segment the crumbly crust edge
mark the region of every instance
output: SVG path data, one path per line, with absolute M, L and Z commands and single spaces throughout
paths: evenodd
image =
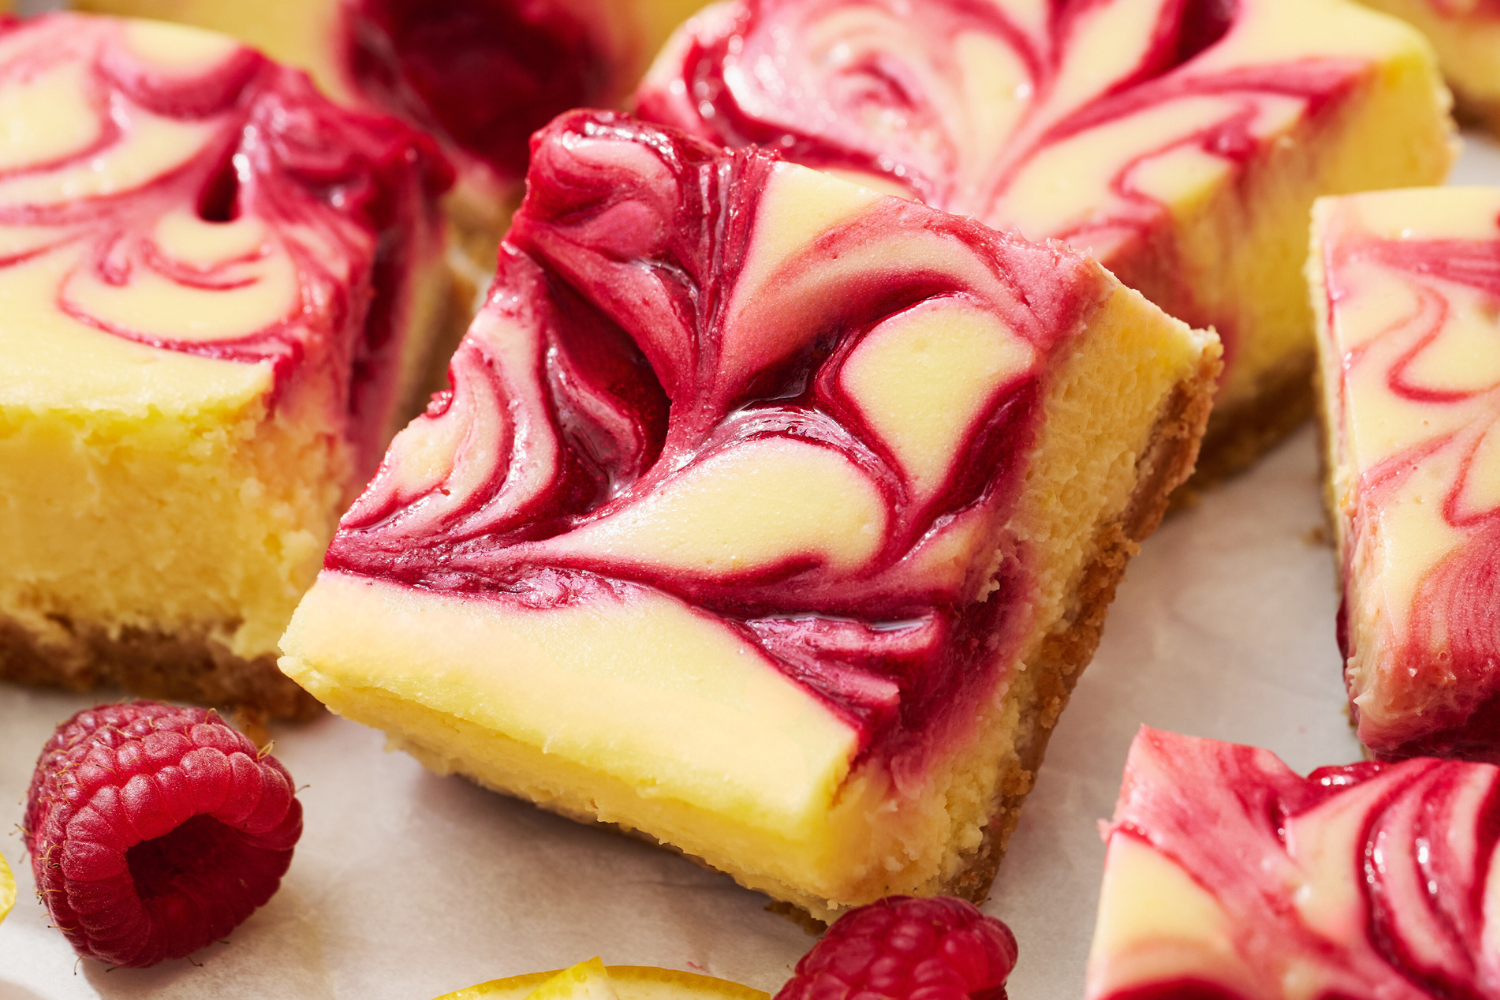
M 1077 593 L 1077 612 L 1067 630 L 1049 637 L 1021 677 L 1026 683 L 1013 684 L 1005 699 L 1019 705 L 1021 724 L 1015 741 L 1021 751 L 1009 768 L 1001 771 L 997 782 L 998 804 L 980 845 L 966 866 L 942 887 L 944 892 L 980 904 L 987 898 L 1027 795 L 1032 789 L 1054 727 L 1099 643 L 1107 613 L 1129 561 L 1162 521 L 1178 488 L 1192 476 L 1212 407 L 1220 364 L 1217 357 L 1204 357 L 1196 378 L 1179 383 L 1164 407 L 1137 467 L 1137 487 L 1123 514 L 1099 529 L 1095 554 L 1083 572 Z
M 118 687 L 138 696 L 196 703 L 278 719 L 309 719 L 321 713 L 323 705 L 279 671 L 275 654 L 267 654 L 252 659 L 240 658 L 211 636 L 208 628 L 173 635 L 127 627 L 114 634 L 100 625 L 49 618 L 46 631 L 13 615 L 0 613 L 0 681 L 85 692 L 104 686 Z

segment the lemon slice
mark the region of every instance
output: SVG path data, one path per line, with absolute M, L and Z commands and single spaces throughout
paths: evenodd
M 14 904 L 16 893 L 13 875 L 3 856 L 0 856 L 0 921 L 4 920 Z
M 661 968 L 633 966 L 606 966 L 596 958 L 561 971 L 541 972 L 490 981 L 445 995 L 436 1000 L 611 1000 L 771 1000 L 768 993 L 725 980 Z

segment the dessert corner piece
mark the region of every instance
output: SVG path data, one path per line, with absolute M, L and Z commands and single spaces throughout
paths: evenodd
M 1058 244 L 1034 245 L 912 202 L 889 198 L 751 149 L 730 152 L 608 112 L 575 112 L 558 119 L 535 139 L 527 196 L 506 242 L 490 297 L 453 361 L 454 390 L 396 438 L 379 475 L 343 520 L 319 578 L 284 636 L 282 669 L 338 713 L 380 728 L 437 772 L 457 772 L 575 818 L 608 822 L 656 839 L 819 916 L 892 893 L 983 895 L 1056 716 L 1094 648 L 1112 590 L 1137 542 L 1157 525 L 1169 492 L 1190 471 L 1218 369 L 1218 341 L 1166 316 L 1091 260 Z
M 1343 591 L 1338 630 L 1353 718 L 1361 740 L 1379 757 L 1454 756 L 1500 762 L 1500 589 L 1495 569 L 1500 553 L 1500 211 L 1500 188 L 1436 188 L 1375 193 L 1320 201 L 1315 210 L 1309 275 L 1320 322 L 1328 507 L 1336 532 Z
M 1137 1000 L 1148 997 L 1200 997 L 1221 1000 L 1269 1000 L 1494 997 L 1500 977 L 1500 873 L 1492 863 L 1500 833 L 1500 769 L 1491 765 L 1426 759 L 1320 768 L 1303 779 L 1267 750 L 1143 729 L 1131 749 L 1113 822 L 1105 833 L 1107 848 L 1096 929 L 1088 964 L 1086 1000 Z
M 417 384 L 445 290 L 437 201 L 450 177 L 425 140 L 396 121 L 345 112 L 315 94 L 302 74 L 281 68 L 226 37 L 179 26 L 60 13 L 0 26 L 0 98 L 8 125 L 0 135 L 0 567 L 0 678 L 86 688 L 107 681 L 144 695 L 246 706 L 274 715 L 302 714 L 318 706 L 276 669 L 277 641 L 303 591 L 313 582 L 340 513 L 377 465 L 404 399 Z
M 701 0 L 376 0 L 73 0 L 73 6 L 96 12 L 171 20 L 230 34 L 282 62 L 306 70 L 326 95 L 348 106 L 394 114 L 435 136 L 457 168 L 458 181 L 447 205 L 462 253 L 450 258 L 462 278 L 483 288 L 493 270 L 496 247 L 520 193 L 530 135 L 557 114 L 576 107 L 615 106 L 629 93 L 672 28 L 703 4 Z
M 1490 131 L 1500 134 L 1500 4 L 1493 0 L 1360 0 L 1366 5 L 1406 20 L 1425 34 L 1436 51 L 1440 66 L 1454 92 L 1460 120 L 1483 123 Z
M 762 144 L 792 159 L 1035 239 L 1056 238 L 1092 253 L 1122 281 L 1191 326 L 1215 329 L 1223 339 L 1226 369 L 1197 472 L 1201 483 L 1242 467 L 1312 414 L 1313 325 L 1303 273 L 1308 211 L 1318 195 L 1441 182 L 1454 155 L 1446 94 L 1427 43 L 1409 26 L 1342 0 L 1105 0 L 1083 3 L 1000 0 L 978 5 L 946 0 L 740 0 L 711 7 L 678 30 L 637 92 L 638 115 L 726 145 Z

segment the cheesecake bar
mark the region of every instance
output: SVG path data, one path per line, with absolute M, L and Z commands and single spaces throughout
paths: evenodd
M 519 195 L 525 173 L 528 137 L 557 114 L 576 107 L 615 106 L 628 94 L 672 29 L 701 5 L 701 0 L 376 0 L 73 0 L 73 6 L 94 11 L 178 21 L 234 35 L 279 61 L 307 70 L 324 92 L 345 105 L 394 114 L 437 137 L 459 175 L 449 206 L 457 237 L 468 254 L 453 260 L 467 279 L 482 291 L 494 269 L 495 249 Z
M 1431 42 L 1437 54 L 1440 67 L 1454 93 L 1460 119 L 1480 123 L 1493 132 L 1500 133 L 1500 3 L 1495 0 L 1360 0 L 1366 5 L 1404 19 L 1422 31 Z
M 0 454 L 0 678 L 86 688 L 105 681 L 150 696 L 249 706 L 274 715 L 300 714 L 318 706 L 276 669 L 277 641 L 303 591 L 313 582 L 339 515 L 372 473 L 419 384 L 447 291 L 440 199 L 452 175 L 431 141 L 394 119 L 351 113 L 319 96 L 301 73 L 281 67 L 227 37 L 181 26 L 77 14 L 56 14 L 0 24 Z
M 1343 592 L 1338 628 L 1352 715 L 1363 743 L 1380 758 L 1428 755 L 1500 760 L 1500 492 L 1500 188 L 1441 188 L 1375 193 L 1321 201 L 1316 205 L 1310 275 L 1319 322 L 1328 509 L 1336 531 Z
M 1224 343 L 1226 370 L 1199 466 L 1200 482 L 1243 466 L 1312 413 L 1313 323 L 1302 275 L 1308 212 L 1317 195 L 1441 182 L 1453 156 L 1448 101 L 1428 46 L 1414 29 L 1343 0 L 1241 0 L 1237 3 L 1115 0 L 1086 3 L 1022 0 L 736 0 L 714 5 L 681 28 L 664 50 L 636 95 L 637 114 L 721 144 L 764 144 L 799 162 L 1037 239 L 1058 238 L 1093 254 L 1128 285 L 1191 326 L 1216 328 Z
M 1218 340 L 1168 317 L 1088 258 L 1059 244 L 1033 244 L 909 201 L 886 197 L 753 148 L 734 152 L 608 112 L 564 114 L 534 139 L 527 198 L 515 218 L 488 301 L 453 360 L 454 388 L 396 438 L 376 479 L 343 519 L 320 576 L 284 636 L 282 669 L 336 712 L 381 729 L 438 773 L 459 773 L 575 818 L 611 823 L 659 841 L 821 917 L 893 893 L 984 893 L 1057 714 L 1094 647 L 1120 572 L 1192 465 L 1219 364 Z
M 1107 852 L 1097 922 L 1087 973 L 1086 1000 L 1193 998 L 1220 1000 L 1481 1000 L 1500 996 L 1500 871 L 1492 862 L 1500 842 L 1500 768 L 1488 764 L 1425 759 L 1319 768 L 1303 779 L 1267 750 L 1143 729 L 1131 749 L 1113 822 L 1106 831 Z

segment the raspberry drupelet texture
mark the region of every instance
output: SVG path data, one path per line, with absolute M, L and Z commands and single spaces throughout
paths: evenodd
M 983 914 L 969 902 L 950 897 L 920 898 L 893 896 L 845 914 L 832 924 L 821 941 L 799 961 L 793 976 L 774 1000 L 1006 1000 L 1005 983 L 1017 960 L 1017 945 L 1007 925 Z
M 302 810 L 287 770 L 211 711 L 140 701 L 82 711 L 61 725 L 43 749 L 28 794 L 25 818 L 26 838 L 39 893 L 53 919 L 81 955 L 123 967 L 144 967 L 187 955 L 228 934 L 276 892 L 302 830 Z

